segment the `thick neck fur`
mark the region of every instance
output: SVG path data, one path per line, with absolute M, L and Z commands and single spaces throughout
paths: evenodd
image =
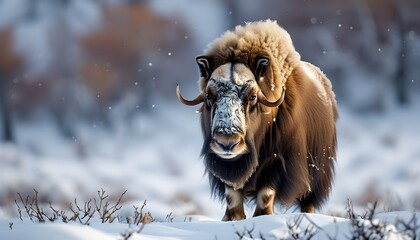
M 246 143 L 249 149 L 248 153 L 243 155 L 238 159 L 234 161 L 226 161 L 220 158 L 215 154 L 209 152 L 208 145 L 211 137 L 207 137 L 207 139 L 204 143 L 202 151 L 204 158 L 206 169 L 211 175 L 217 178 L 226 185 L 230 186 L 236 190 L 238 189 L 242 189 L 251 177 L 256 170 L 259 164 L 258 159 L 257 151 L 255 147 L 253 139 L 247 138 Z

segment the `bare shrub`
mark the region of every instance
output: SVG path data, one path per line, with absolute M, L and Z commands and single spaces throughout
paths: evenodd
M 67 223 L 70 222 L 78 222 L 84 225 L 89 225 L 90 220 L 97 214 L 102 223 L 111 223 L 118 217 L 116 212 L 122 208 L 121 202 L 127 190 L 122 193 L 115 204 L 112 204 L 107 200 L 109 196 L 103 189 L 97 192 L 98 198 L 89 199 L 89 201 L 83 203 L 81 206 L 75 198 L 74 203 L 70 203 L 68 207 L 71 213 L 70 218 L 66 211 L 57 209 L 53 207 L 51 201 L 49 204 L 49 208 L 46 210 L 40 206 L 38 191 L 34 190 L 34 195 L 29 197 L 29 195 L 24 198 L 20 193 L 17 193 L 19 200 L 15 200 L 20 220 L 24 220 L 22 214 L 26 213 L 30 220 L 34 222 L 36 221 L 42 223 L 48 221 L 53 222 L 59 219 L 63 222 Z
M 39 206 L 38 196 L 38 192 L 34 189 L 33 188 L 34 194 L 32 197 L 28 196 L 24 199 L 21 194 L 17 193 L 19 197 L 20 202 L 25 210 L 25 212 L 31 221 L 37 221 L 42 223 L 48 220 L 52 222 L 56 220 L 58 216 L 54 214 L 54 213 L 50 216 L 45 213 L 44 209 Z M 22 215 L 22 210 L 17 200 L 14 201 L 17 206 L 18 213 L 21 220 L 23 220 Z
M 146 200 L 145 200 L 140 208 L 136 206 L 133 206 L 134 210 L 134 216 L 132 217 L 127 218 L 127 222 L 129 225 L 128 229 L 127 229 L 122 233 L 120 235 L 121 239 L 124 240 L 128 240 L 135 233 L 139 234 L 144 229 L 145 225 L 154 221 L 154 219 L 149 211 L 143 214 L 143 210 L 146 205 Z

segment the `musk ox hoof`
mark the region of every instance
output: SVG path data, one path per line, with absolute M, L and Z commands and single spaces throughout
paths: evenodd
M 304 204 L 301 203 L 301 212 L 304 213 L 315 213 L 315 207 L 312 203 L 308 203 Z
M 238 221 L 246 219 L 246 217 L 244 213 L 236 213 L 226 212 L 223 218 L 222 217 L 222 221 Z
M 268 209 L 256 209 L 253 215 L 253 217 L 255 217 L 263 215 L 271 215 L 273 214 L 273 210 L 271 209 L 272 210 Z

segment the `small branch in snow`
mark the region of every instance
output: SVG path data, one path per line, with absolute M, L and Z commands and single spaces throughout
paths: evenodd
M 288 231 L 292 239 L 298 240 L 299 239 L 304 239 L 308 240 L 312 239 L 318 232 L 320 228 L 315 225 L 311 224 L 306 227 L 304 231 L 301 230 L 301 226 L 303 218 L 306 214 L 300 214 L 292 221 L 294 222 L 287 222 L 286 224 L 288 228 Z
M 18 205 L 17 200 L 15 200 L 15 204 L 16 204 L 19 216 L 20 220 L 23 221 L 22 215 L 22 211 L 19 204 Z
M 241 231 L 236 230 L 235 233 L 238 236 L 239 240 L 245 239 L 248 238 L 254 239 L 252 235 L 253 230 L 254 232 L 255 224 L 253 224 L 253 226 L 249 229 L 246 227 L 244 227 L 243 231 L 239 232 Z
M 405 221 L 400 219 L 397 219 L 395 226 L 398 228 L 396 229 L 400 229 L 400 232 L 411 239 L 418 239 L 418 231 L 420 235 L 420 224 L 417 213 L 413 213 L 413 214 L 409 221 Z
M 308 215 L 304 214 L 304 216 L 309 223 L 317 229 L 317 231 L 314 235 L 318 233 L 319 232 L 323 232 L 328 239 L 331 240 L 337 239 L 338 233 L 338 227 L 336 224 L 336 229 L 335 236 L 333 237 L 328 234 L 328 232 L 327 232 L 322 228 L 315 223 Z M 336 220 L 334 218 L 334 224 Z
M 172 212 L 168 213 L 170 214 L 167 214 L 165 219 L 169 222 L 172 223 L 174 218 L 172 215 Z
M 73 215 L 71 219 L 73 221 L 74 221 L 78 220 L 81 224 L 85 225 L 89 225 L 89 223 L 90 219 L 94 216 L 95 210 L 91 208 L 93 207 L 91 205 L 92 200 L 90 198 L 88 202 L 85 202 L 83 208 L 80 207 L 77 202 L 77 198 L 76 200 L 75 198 L 74 203 L 75 208 L 74 208 L 72 203 L 69 204 L 69 208 Z M 80 215 L 83 214 L 83 216 Z
M 52 211 L 55 216 L 60 217 L 61 217 L 62 221 L 62 222 L 67 223 L 72 219 L 70 219 L 68 218 L 65 212 L 66 211 L 61 210 L 57 210 L 53 207 L 51 202 L 49 202 L 49 207 Z
M 129 228 L 124 232 L 119 235 L 122 237 L 122 240 L 128 240 L 135 233 L 140 234 L 144 228 L 146 224 L 153 222 L 154 220 L 150 212 L 145 212 L 147 213 L 143 214 L 143 210 L 146 205 L 146 200 L 145 200 L 140 208 L 136 206 L 132 206 L 134 207 L 134 218 L 132 219 L 127 219 L 127 223 L 129 223 Z M 141 223 L 140 228 L 139 226 L 137 230 L 135 228 Z M 132 227 L 133 223 L 136 227 Z
M 109 222 L 109 223 L 113 222 L 115 218 L 113 215 L 116 212 L 121 209 L 122 205 L 120 205 L 121 202 L 124 195 L 126 194 L 127 190 L 124 191 L 119 198 L 115 204 L 112 207 L 108 201 L 104 202 L 109 196 L 110 195 L 105 195 L 105 192 L 102 188 L 100 192 L 99 190 L 98 193 L 99 201 L 97 202 L 96 198 L 94 198 L 95 208 L 96 210 L 99 214 L 102 221 L 102 223 Z
M 17 195 L 19 196 L 20 201 L 24 208 L 26 213 L 32 222 L 35 218 L 38 222 L 44 223 L 47 219 L 52 222 L 56 220 L 56 216 L 53 214 L 52 216 L 48 216 L 44 211 L 39 205 L 38 197 L 38 193 L 34 188 L 33 190 L 35 194 L 30 200 L 30 197 L 28 196 L 24 199 L 20 193 L 18 191 Z M 15 201 L 16 205 L 17 205 L 20 218 L 22 221 L 22 212 L 20 206 L 16 200 Z

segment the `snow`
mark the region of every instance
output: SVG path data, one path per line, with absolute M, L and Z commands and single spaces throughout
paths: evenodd
M 416 186 L 420 180 L 420 144 L 418 119 L 420 118 L 420 113 L 418 103 L 410 107 L 389 109 L 387 113 L 370 115 L 359 117 L 351 114 L 342 109 L 340 119 L 338 123 L 338 161 L 336 173 L 337 177 L 331 201 L 343 202 L 347 196 L 362 199 L 369 189 L 372 194 L 378 193 L 382 197 L 400 198 L 407 208 L 412 203 L 413 199 L 418 199 L 420 191 Z M 385 196 L 387 192 L 392 196 Z
M 88 226 L 71 223 L 33 223 L 27 220 L 21 222 L 19 219 L 7 220 L 0 220 L 0 231 L 2 239 L 69 239 L 73 240 L 96 239 L 123 239 L 122 234 L 130 232 L 134 234 L 128 239 L 178 239 L 182 240 L 209 239 L 229 239 L 241 239 L 239 236 L 246 236 L 242 239 L 260 239 L 261 236 L 265 239 L 291 239 L 291 234 L 299 234 L 300 238 L 304 238 L 306 229 L 312 224 L 316 224 L 320 229 L 315 228 L 311 232 L 318 231 L 312 239 L 324 239 L 328 238 L 339 239 L 344 239 L 348 236 L 351 236 L 352 225 L 350 220 L 342 218 L 322 215 L 318 214 L 292 214 L 262 216 L 240 221 L 230 222 L 223 222 L 203 216 L 193 216 L 186 220 L 186 218 L 177 218 L 170 222 L 153 222 L 142 226 L 129 226 L 128 224 L 116 223 L 108 223 L 102 224 L 98 222 L 94 222 Z M 406 212 L 392 212 L 379 215 L 378 218 L 371 221 L 367 220 L 360 220 L 363 226 L 369 227 L 372 224 L 384 224 L 385 234 L 385 239 L 410 239 L 406 232 L 399 230 L 392 224 L 393 220 L 406 218 L 409 219 L 413 217 L 412 213 Z

